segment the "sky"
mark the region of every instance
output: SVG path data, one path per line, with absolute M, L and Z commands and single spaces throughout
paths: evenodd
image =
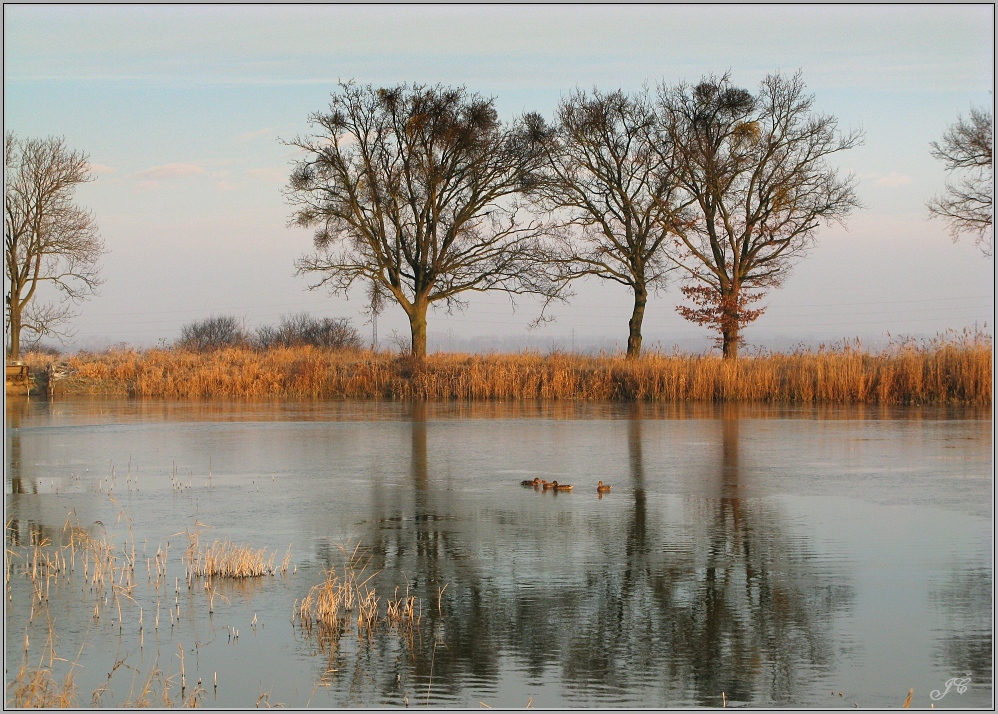
M 324 109 L 339 79 L 384 86 L 407 82 L 453 84 L 492 97 L 504 120 L 532 110 L 551 117 L 559 99 L 574 88 L 635 89 L 731 71 L 732 82 L 753 90 L 768 73 L 801 71 L 818 111 L 836 116 L 843 130 L 862 129 L 864 145 L 834 157 L 833 166 L 856 175 L 862 207 L 842 225 L 820 229 L 815 247 L 765 299 L 766 313 L 744 333 L 750 347 L 776 348 L 857 338 L 874 345 L 905 335 L 932 337 L 948 330 L 985 329 L 993 335 L 994 265 L 967 236 L 954 244 L 941 221 L 929 220 L 925 202 L 944 188 L 945 168 L 929 154 L 931 143 L 972 106 L 993 106 L 994 6 L 425 6 L 4 6 L 4 129 L 23 137 L 60 136 L 90 157 L 95 180 L 77 191 L 78 202 L 92 210 L 107 247 L 100 295 L 79 306 L 69 349 L 97 349 L 117 343 L 145 346 L 172 343 L 185 323 L 215 314 L 234 314 L 250 328 L 276 323 L 282 315 L 305 311 L 317 316 L 346 317 L 370 340 L 363 290 L 348 299 L 309 289 L 310 279 L 295 275 L 294 260 L 311 250 L 311 231 L 287 226 L 290 210 L 282 194 L 296 153 L 280 141 L 307 132 L 309 114 Z M 625 344 L 632 299 L 626 287 L 589 280 L 575 284 L 573 300 L 550 311 L 555 321 L 529 330 L 540 306 L 528 298 L 511 303 L 499 293 L 474 296 L 464 313 L 429 315 L 429 349 L 621 349 Z M 674 310 L 681 297 L 675 282 L 649 301 L 644 328 L 646 346 L 706 350 L 713 340 L 705 329 L 684 321 Z M 392 306 L 377 321 L 382 347 L 408 335 L 408 324 L 400 307 Z

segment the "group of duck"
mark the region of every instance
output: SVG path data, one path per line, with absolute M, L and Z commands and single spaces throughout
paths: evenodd
M 549 482 L 538 477 L 531 480 L 525 480 L 521 481 L 521 486 L 534 488 L 536 490 L 546 491 L 551 490 L 555 492 L 565 492 L 573 490 L 573 485 L 569 484 L 560 484 L 557 480 Z M 596 489 L 599 494 L 609 493 L 611 489 L 611 485 L 604 485 L 602 481 L 599 481 Z

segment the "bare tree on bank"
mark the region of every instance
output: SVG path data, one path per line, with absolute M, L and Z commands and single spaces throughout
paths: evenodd
M 545 146 L 546 166 L 533 192 L 545 208 L 565 215 L 568 224 L 579 229 L 579 239 L 573 250 L 578 274 L 589 274 L 630 287 L 634 299 L 627 344 L 627 357 L 640 356 L 643 319 L 649 292 L 664 286 L 666 273 L 675 267 L 666 255 L 674 205 L 675 186 L 663 155 L 655 150 L 655 110 L 647 92 L 628 95 L 618 90 L 605 95 L 596 90 L 590 94 L 577 90 L 560 102 L 556 114 L 556 126 Z
M 72 203 L 78 185 L 92 180 L 86 153 L 68 150 L 62 138 L 22 139 L 7 133 L 5 140 L 5 320 L 8 333 L 7 357 L 17 360 L 20 355 L 22 331 L 27 330 L 38 338 L 48 335 L 63 339 L 69 334 L 60 328 L 72 317 L 71 304 L 94 294 L 101 283 L 97 262 L 105 251 L 91 212 Z M 38 288 L 47 283 L 60 291 L 63 299 L 60 304 L 37 304 Z
M 985 108 L 971 108 L 969 121 L 959 116 L 957 123 L 947 129 L 941 143 L 933 142 L 931 156 L 944 162 L 947 172 L 960 172 L 962 178 L 956 183 L 947 182 L 945 192 L 926 203 L 932 217 L 942 218 L 947 224 L 954 241 L 963 233 L 976 234 L 976 242 L 986 257 L 993 254 L 993 113 Z
M 724 358 L 737 358 L 742 327 L 763 313 L 746 307 L 769 289 L 780 285 L 787 272 L 812 244 L 820 223 L 840 222 L 859 205 L 852 176 L 841 178 L 827 163 L 828 156 L 860 145 L 863 136 L 857 131 L 839 134 L 835 117 L 813 113 L 813 96 L 807 94 L 799 72 L 791 77 L 771 74 L 762 81 L 758 95 L 733 86 L 728 76 L 704 78 L 699 84 L 659 88 L 662 142 L 671 171 L 696 210 L 691 220 L 676 220 L 672 225 L 680 241 L 681 254 L 676 258 L 691 282 L 683 291 L 697 306 L 679 308 L 684 317 L 717 330 Z
M 549 299 L 557 295 L 557 286 L 548 269 L 549 254 L 542 243 L 543 226 L 535 221 L 520 222 L 515 195 L 528 185 L 540 159 L 541 121 L 532 115 L 508 127 L 499 121 L 492 100 L 456 87 L 404 85 L 381 89 L 342 82 L 326 113 L 316 113 L 309 119 L 317 133 L 288 142 L 308 155 L 295 166 L 286 195 L 294 210 L 292 224 L 315 228 L 315 253 L 296 262 L 300 274 L 318 273 L 324 277 L 313 287 L 324 285 L 334 293 L 345 293 L 357 279 L 380 286 L 404 309 L 410 321 L 412 357 L 421 362 L 426 354 L 426 315 L 429 305 L 442 302 L 449 308 L 461 306 L 462 292 L 500 290 L 511 294 L 535 294 Z

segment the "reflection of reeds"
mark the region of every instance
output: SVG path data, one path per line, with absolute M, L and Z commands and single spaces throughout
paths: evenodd
M 428 356 L 424 369 L 413 370 L 410 363 L 387 354 L 325 351 L 309 347 L 274 349 L 263 352 L 236 348 L 201 354 L 176 350 L 118 350 L 99 354 L 83 353 L 67 358 L 74 378 L 55 385 L 65 393 L 94 393 L 170 397 L 310 397 L 412 399 L 557 399 L 730 402 L 755 401 L 785 403 L 992 404 L 992 340 L 986 333 L 949 333 L 930 342 L 900 341 L 879 352 L 865 349 L 857 341 L 785 353 L 761 354 L 727 362 L 714 355 L 650 352 L 640 359 L 628 360 L 621 356 L 523 353 L 490 355 L 438 354 Z

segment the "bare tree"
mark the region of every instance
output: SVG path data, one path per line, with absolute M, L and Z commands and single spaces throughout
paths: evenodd
M 660 88 L 661 144 L 671 172 L 692 201 L 693 211 L 671 223 L 681 245 L 677 260 L 689 280 L 684 291 L 697 307 L 680 307 L 682 316 L 717 330 L 724 358 L 737 358 L 742 327 L 763 313 L 746 307 L 771 288 L 780 285 L 793 263 L 807 252 L 821 223 L 840 222 L 859 204 L 851 175 L 842 179 L 826 162 L 828 156 L 861 144 L 861 132 L 838 133 L 836 118 L 812 112 L 813 96 L 807 94 L 799 72 L 791 77 L 771 74 L 762 81 L 758 95 L 733 86 L 728 76 L 704 78 L 699 84 Z
M 932 142 L 932 156 L 944 162 L 947 172 L 960 172 L 961 178 L 955 183 L 947 182 L 945 192 L 926 203 L 932 217 L 940 217 L 947 223 L 954 242 L 963 233 L 976 234 L 976 242 L 986 256 L 993 255 L 993 113 L 985 108 L 971 108 L 969 121 L 959 116 L 957 123 L 947 129 L 940 143 Z
M 97 262 L 105 251 L 91 212 L 72 203 L 78 185 L 92 180 L 86 153 L 68 150 L 62 138 L 20 139 L 8 132 L 5 138 L 5 317 L 8 334 L 7 356 L 12 359 L 19 358 L 22 331 L 26 330 L 38 337 L 49 335 L 64 339 L 68 333 L 59 330 L 72 315 L 70 305 L 94 294 L 101 283 Z M 38 290 L 44 283 L 53 286 L 63 295 L 60 304 L 37 304 Z
M 342 82 L 326 113 L 315 113 L 309 120 L 317 133 L 288 142 L 308 154 L 294 168 L 286 195 L 294 210 L 292 224 L 315 228 L 315 253 L 296 262 L 299 274 L 318 273 L 324 277 L 313 287 L 324 285 L 335 293 L 345 293 L 356 280 L 380 285 L 403 309 L 410 320 L 412 356 L 422 362 L 426 352 L 426 315 L 429 305 L 443 301 L 449 309 L 463 306 L 459 298 L 463 292 L 499 290 L 512 294 L 535 294 L 552 299 L 558 290 L 546 267 L 549 255 L 542 242 L 543 228 L 537 221 L 520 222 L 515 194 L 527 185 L 540 159 L 540 118 L 531 115 L 509 127 L 500 122 L 491 100 L 460 88 L 399 85 L 382 89 Z
M 630 287 L 634 297 L 627 344 L 627 357 L 640 356 L 642 323 L 650 290 L 663 287 L 667 271 L 675 267 L 666 255 L 674 203 L 675 186 L 662 153 L 655 150 L 655 111 L 647 91 L 628 95 L 618 90 L 605 95 L 596 90 L 590 94 L 577 90 L 561 101 L 556 113 L 556 128 L 545 146 L 546 166 L 533 191 L 545 208 L 563 213 L 568 224 L 577 227 L 580 241 L 572 246 L 577 274 L 589 274 Z

